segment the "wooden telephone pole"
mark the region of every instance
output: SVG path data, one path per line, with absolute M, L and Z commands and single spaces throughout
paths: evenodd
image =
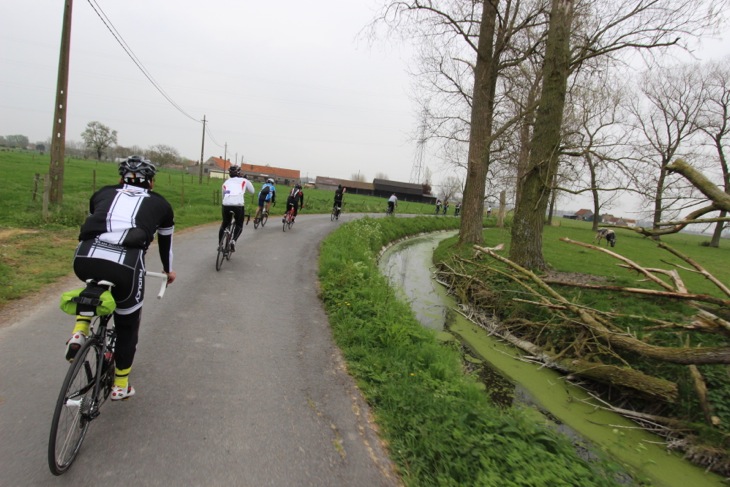
M 69 69 L 72 10 L 73 0 L 65 0 L 64 12 L 59 61 L 57 83 L 56 102 L 54 112 L 53 130 L 51 140 L 51 157 L 49 170 L 50 182 L 50 188 L 49 199 L 51 203 L 62 204 L 63 192 L 64 160 L 65 154 L 66 111 Z
M 200 166 L 199 175 L 199 184 L 202 184 L 203 178 L 203 166 L 204 160 L 203 162 L 204 152 L 205 130 L 206 121 L 205 114 L 202 123 L 203 121 L 203 130 L 202 134 L 201 153 Z

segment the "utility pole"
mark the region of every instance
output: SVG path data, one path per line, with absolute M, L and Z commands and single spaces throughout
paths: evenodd
M 203 163 L 204 151 L 205 131 L 206 119 L 204 114 L 203 123 L 202 141 L 201 148 L 201 157 L 200 161 L 199 180 L 199 184 L 202 184 L 203 176 Z
M 227 160 L 227 142 L 225 142 L 224 145 L 224 161 Z
M 58 205 L 62 204 L 63 192 L 64 160 L 65 154 L 66 111 L 70 54 L 71 26 L 73 0 L 65 0 L 60 52 L 57 79 L 56 97 L 54 113 L 53 131 L 51 138 L 51 154 L 49 170 L 50 187 L 49 198 L 50 202 Z

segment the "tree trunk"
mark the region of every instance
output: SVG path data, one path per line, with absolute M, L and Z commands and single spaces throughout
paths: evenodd
M 600 204 L 596 168 L 590 153 L 587 157 L 589 171 L 590 175 L 591 191 L 593 202 L 593 211 L 594 215 L 592 225 L 592 229 L 595 233 L 598 229 L 598 226 L 600 222 Z
M 568 77 L 570 70 L 570 38 L 574 0 L 553 0 L 546 46 L 543 74 L 543 83 L 539 107 L 536 116 L 529 163 L 521 189 L 520 203 L 516 208 L 511 240 L 510 259 L 529 269 L 545 269 L 546 265 L 542 252 L 542 234 L 553 177 L 557 169 L 559 148 L 561 139 L 561 131 Z
M 494 58 L 494 39 L 496 24 L 498 0 L 494 2 L 484 2 L 481 22 L 476 65 L 471 118 L 471 130 L 469 140 L 468 162 L 466 182 L 463 196 L 462 215 L 460 226 L 459 242 L 463 244 L 481 243 L 483 239 L 482 234 L 485 186 L 490 162 L 490 152 L 493 118 L 494 95 L 496 90 L 497 62 Z
M 715 228 L 712 238 L 710 242 L 710 247 L 719 248 L 720 241 L 722 236 L 722 233 L 725 227 L 726 222 L 717 222 Z M 719 216 L 724 219 L 727 215 L 727 212 L 725 210 L 721 211 Z

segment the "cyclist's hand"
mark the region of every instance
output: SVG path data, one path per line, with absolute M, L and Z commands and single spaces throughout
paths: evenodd
M 176 277 L 176 272 L 174 271 L 168 271 L 170 272 L 166 272 L 168 278 L 167 280 L 167 284 L 169 285 L 173 283 L 175 281 Z

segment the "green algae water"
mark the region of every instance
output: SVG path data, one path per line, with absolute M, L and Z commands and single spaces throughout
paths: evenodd
M 584 390 L 565 381 L 561 374 L 536 364 L 516 359 L 521 353 L 510 345 L 491 336 L 487 332 L 451 310 L 456 305 L 440 285 L 432 278 L 433 265 L 432 258 L 433 251 L 440 241 L 454 234 L 450 232 L 417 237 L 400 242 L 388 248 L 380 258 L 380 269 L 389 279 L 401 298 L 408 302 L 419 320 L 426 327 L 440 331 L 448 324 L 448 330 L 478 357 L 512 384 L 513 390 L 505 395 L 517 398 L 511 403 L 516 407 L 531 408 L 540 421 L 550 421 L 567 434 L 589 444 L 588 448 L 595 452 L 603 452 L 622 465 L 638 485 L 677 487 L 701 487 L 728 486 L 721 477 L 689 463 L 676 454 L 666 451 L 663 439 L 647 432 L 622 416 L 594 407 L 595 402 Z

